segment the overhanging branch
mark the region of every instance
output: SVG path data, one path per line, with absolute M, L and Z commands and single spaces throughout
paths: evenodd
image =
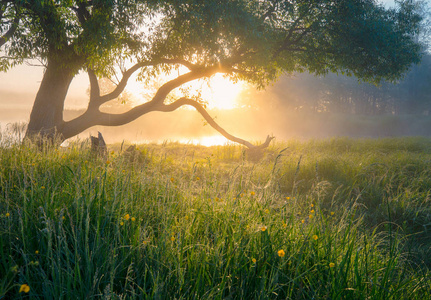
M 134 65 L 130 68 L 124 72 L 122 77 L 116 88 L 111 92 L 105 95 L 100 96 L 98 102 L 98 106 L 99 106 L 107 102 L 117 98 L 124 90 L 130 77 L 131 77 L 134 72 L 143 67 L 154 65 L 154 63 L 152 62 L 139 62 Z
M 171 91 L 177 87 L 187 82 L 203 77 L 207 77 L 223 70 L 220 66 L 205 68 L 201 68 L 189 62 L 182 59 L 160 59 L 156 61 L 141 62 L 137 63 L 123 73 L 122 77 L 115 89 L 110 93 L 103 95 L 99 95 L 97 102 L 97 107 L 109 101 L 116 99 L 124 90 L 132 74 L 141 68 L 161 64 L 180 64 L 188 68 L 191 72 L 182 75 L 164 84 L 157 92 L 153 100 L 156 101 L 163 101 L 169 93 Z
M 273 137 L 267 136 L 266 141 L 262 144 L 256 146 L 245 140 L 234 136 L 229 133 L 215 122 L 213 118 L 209 114 L 201 104 L 191 99 L 185 98 L 181 98 L 170 105 L 164 105 L 158 110 L 164 112 L 170 112 L 175 110 L 182 106 L 188 105 L 194 107 L 204 118 L 208 123 L 211 126 L 226 138 L 232 141 L 243 145 L 251 149 L 262 149 L 268 147 L 269 144 Z
M 227 138 L 233 141 L 244 145 L 250 148 L 255 148 L 257 147 L 242 139 L 232 136 L 217 124 L 200 104 L 190 99 L 182 98 L 169 105 L 163 103 L 170 92 L 183 84 L 196 79 L 207 77 L 220 72 L 233 72 L 233 69 L 219 65 L 196 69 L 180 76 L 164 84 L 156 93 L 151 101 L 145 103 L 135 107 L 124 113 L 116 114 L 101 112 L 98 108 L 104 103 L 117 97 L 125 87 L 128 79 L 135 70 L 142 66 L 137 64 L 124 73 L 120 83 L 114 91 L 106 95 L 99 96 L 100 91 L 96 75 L 92 70 L 88 70 L 91 85 L 90 100 L 89 106 L 86 112 L 82 115 L 72 120 L 62 123 L 59 130 L 65 139 L 75 135 L 90 127 L 98 125 L 107 126 L 118 126 L 126 124 L 134 120 L 147 113 L 154 111 L 172 111 L 183 105 L 188 105 L 192 106 L 207 120 L 209 124 Z M 271 138 L 267 138 L 268 144 Z
M 157 103 L 163 103 L 167 95 L 174 89 L 188 82 L 198 79 L 211 76 L 215 74 L 215 73 L 227 71 L 227 70 L 220 66 L 212 66 L 206 68 L 200 69 L 181 75 L 174 79 L 168 82 L 161 86 L 152 100 Z

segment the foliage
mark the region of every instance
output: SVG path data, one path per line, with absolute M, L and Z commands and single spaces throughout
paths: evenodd
M 74 144 L 58 150 L 47 147 L 42 152 L 29 145 L 7 145 L 4 138 L 0 164 L 0 270 L 3 275 L 0 282 L 0 296 L 17 297 L 28 289 L 29 296 L 37 299 L 93 297 L 139 299 L 151 298 L 248 299 L 430 299 L 429 252 L 430 235 L 426 230 L 429 223 L 430 156 L 431 142 L 427 139 L 352 140 L 342 139 L 303 142 L 289 141 L 273 146 L 269 155 L 256 165 L 243 160 L 241 147 L 233 146 L 207 148 L 175 144 L 141 145 L 137 150 L 141 158 L 133 161 L 121 151 L 121 145 L 111 147 L 107 160 L 93 157 L 85 144 Z
M 181 59 L 202 67 L 222 62 L 235 67 L 239 72 L 235 76 L 262 84 L 265 80 L 271 80 L 281 71 L 291 72 L 304 69 L 321 74 L 331 70 L 351 73 L 364 80 L 377 81 L 382 78 L 395 79 L 404 72 L 411 62 L 418 62 L 418 46 L 411 38 L 418 29 L 419 15 L 415 11 L 415 7 L 409 0 L 401 3 L 399 10 L 387 10 L 370 0 L 350 1 L 218 1 L 138 1 L 40 1 L 2 1 L 6 13 L 1 16 L 5 20 L 2 32 L 8 30 L 7 21 L 17 16 L 20 18 L 19 28 L 5 45 L 4 50 L 7 55 L 3 60 L 9 62 L 20 62 L 24 59 L 36 58 L 47 64 L 50 57 L 57 56 L 66 65 L 76 64 L 76 59 L 81 63 L 74 71 L 84 68 L 93 68 L 102 74 L 112 74 L 114 63 L 133 58 L 143 61 L 155 61 L 164 58 Z M 160 65 L 145 74 L 157 74 L 162 71 L 166 72 L 174 66 Z

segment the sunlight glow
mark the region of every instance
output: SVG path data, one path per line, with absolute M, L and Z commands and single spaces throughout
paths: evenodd
M 129 143 L 138 145 L 154 143 L 160 144 L 169 143 L 175 143 L 177 142 L 181 144 L 190 145 L 201 145 L 206 147 L 217 146 L 222 146 L 234 144 L 233 142 L 220 135 L 214 136 L 204 136 L 196 138 L 174 138 L 166 140 L 133 140 Z
M 209 84 L 204 83 L 202 86 L 202 98 L 207 101 L 210 109 L 214 108 L 221 109 L 234 109 L 237 105 L 237 99 L 239 95 L 244 88 L 244 84 L 240 82 L 234 83 L 228 79 L 224 78 L 222 74 L 216 74 L 210 79 Z
M 207 104 L 206 109 L 230 110 L 238 107 L 238 99 L 240 94 L 246 87 L 245 82 L 233 82 L 223 76 L 223 74 L 216 74 L 208 80 L 197 80 L 190 82 L 171 92 L 171 101 L 183 97 L 198 97 Z M 146 87 L 141 83 L 135 80 L 130 80 L 126 89 L 131 95 L 132 105 L 138 105 L 149 101 L 160 86 L 168 81 L 173 79 L 180 75 L 189 71 L 181 69 L 175 74 L 171 73 L 168 77 L 158 78 L 152 83 Z M 232 143 L 227 139 L 219 134 L 214 136 L 206 136 L 195 138 L 186 138 L 180 137 L 176 141 L 183 144 L 203 145 L 209 147 L 219 145 L 224 145 Z M 186 107 L 186 109 L 195 109 L 191 107 Z M 158 141 L 159 144 L 164 141 Z
M 215 74 L 209 81 L 201 80 L 196 80 L 182 86 L 184 89 L 188 89 L 191 95 L 195 95 L 200 91 L 202 99 L 203 100 L 208 103 L 208 109 L 225 109 L 227 110 L 237 108 L 237 99 L 239 95 L 245 88 L 245 84 L 242 82 L 237 82 L 235 83 L 226 78 L 224 78 L 222 74 Z M 146 89 L 143 84 L 134 80 L 129 80 L 126 89 L 132 96 L 133 99 L 136 104 L 140 104 L 150 100 L 150 95 L 154 95 L 155 90 Z M 174 98 L 179 98 L 184 95 L 178 95 L 179 91 L 177 90 L 172 92 L 174 94 Z M 160 84 L 169 80 L 174 79 L 167 77 L 160 80 Z
M 180 138 L 179 143 L 186 144 L 200 145 L 208 147 L 213 146 L 225 145 L 230 143 L 232 142 L 222 136 L 204 136 L 206 137 L 202 137 L 193 139 L 181 139 Z

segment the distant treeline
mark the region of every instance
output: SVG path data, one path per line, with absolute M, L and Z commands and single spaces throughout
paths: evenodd
M 263 104 L 293 109 L 306 111 L 366 115 L 373 115 L 390 114 L 394 115 L 411 114 L 420 114 L 429 115 L 431 111 L 431 54 L 425 54 L 420 65 L 414 65 L 402 80 L 396 83 L 382 82 L 380 86 L 364 83 L 359 83 L 356 78 L 343 75 L 331 74 L 317 77 L 308 73 L 296 74 L 290 77 L 283 77 L 266 91 L 257 93 L 248 91 L 242 102 L 246 106 L 252 106 L 257 107 Z

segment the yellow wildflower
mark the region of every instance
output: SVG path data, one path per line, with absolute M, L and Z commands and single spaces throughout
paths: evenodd
M 174 178 L 172 176 L 170 179 L 171 182 L 174 182 Z
M 315 213 L 315 210 L 311 210 L 310 213 Z
M 255 264 L 257 260 L 254 258 L 252 258 L 252 262 Z
M 11 216 L 10 215 L 10 213 L 8 212 L 4 215 L 7 217 Z
M 318 236 L 317 235 L 313 235 L 313 237 L 311 237 L 315 240 L 319 239 L 318 238 Z
M 329 267 L 331 268 L 335 267 L 335 264 L 331 262 L 330 264 L 329 262 Z
M 171 238 L 172 243 L 174 240 L 175 242 L 175 237 L 173 235 Z
M 20 287 L 19 292 L 20 294 L 21 292 L 28 293 L 30 291 L 30 287 L 26 284 L 22 284 Z
M 287 227 L 287 223 L 285 222 L 284 221 L 282 225 L 284 229 L 285 228 Z
M 196 181 L 199 181 L 200 179 L 200 177 L 196 177 Z
M 39 266 L 39 261 L 35 260 L 37 261 L 30 261 L 30 265 L 33 266 Z
M 36 249 L 35 254 L 39 254 L 39 250 L 37 250 Z
M 314 207 L 314 204 L 309 205 L 312 207 Z
M 332 216 L 336 213 L 332 211 L 330 214 L 332 215 L 330 216 Z
M 277 252 L 277 253 L 279 257 L 284 257 L 285 255 L 284 249 L 283 251 L 282 249 Z
M 125 220 L 129 220 L 130 219 L 130 215 L 128 214 L 127 214 L 122 218 Z
M 45 186 L 41 186 L 41 189 L 45 189 Z
M 254 190 L 253 192 L 252 190 L 250 193 L 251 196 L 254 196 L 255 194 Z
M 305 223 L 305 220 L 303 219 L 302 218 L 301 223 Z
M 290 197 L 286 197 L 286 200 L 290 200 L 291 198 Z
M 311 220 L 313 217 L 313 215 L 310 214 L 309 217 Z
M 264 211 L 267 215 L 269 213 L 269 209 L 265 209 Z
M 123 226 L 124 224 L 124 222 L 120 222 L 120 226 Z
M 109 165 L 110 163 L 109 159 L 108 161 L 107 159 L 106 164 Z
M 262 226 L 261 229 L 262 233 L 263 232 L 267 230 L 267 227 L 266 226 Z

